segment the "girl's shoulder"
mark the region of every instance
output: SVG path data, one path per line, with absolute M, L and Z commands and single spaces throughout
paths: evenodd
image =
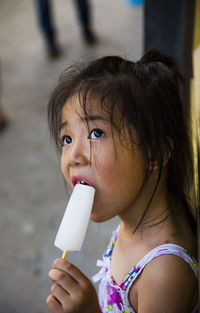
M 144 267 L 142 272 L 137 281 L 136 286 L 138 298 L 138 311 L 143 312 L 151 311 L 152 312 L 193 312 L 198 301 L 198 286 L 197 277 L 198 275 L 197 264 L 193 257 L 183 248 L 177 245 L 171 244 L 163 245 L 152 250 L 146 257 L 146 262 L 144 259 Z M 135 291 L 133 293 L 131 288 L 130 293 L 130 302 L 135 299 Z M 189 307 L 189 311 L 185 309 Z

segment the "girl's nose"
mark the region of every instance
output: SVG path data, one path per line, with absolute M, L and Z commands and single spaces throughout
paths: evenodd
M 90 163 L 90 146 L 89 142 L 86 142 L 84 143 L 80 141 L 79 141 L 71 145 L 68 157 L 68 165 L 72 167 L 73 166 L 84 166 Z

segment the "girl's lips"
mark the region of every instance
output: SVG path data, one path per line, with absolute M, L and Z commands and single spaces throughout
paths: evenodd
M 71 180 L 74 187 L 77 183 L 83 182 L 90 186 L 92 186 L 91 182 L 85 177 L 81 176 L 73 176 Z

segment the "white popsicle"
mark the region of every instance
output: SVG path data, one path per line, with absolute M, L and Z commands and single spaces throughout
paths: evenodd
M 82 246 L 86 233 L 89 221 L 93 203 L 94 199 L 95 189 L 89 185 L 76 184 L 74 188 L 66 209 L 62 220 L 55 240 L 54 245 L 63 251 L 71 251 L 80 250 Z

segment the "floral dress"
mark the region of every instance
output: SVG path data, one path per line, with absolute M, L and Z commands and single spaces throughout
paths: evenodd
M 198 279 L 198 269 L 197 264 L 195 260 L 190 254 L 187 250 L 182 247 L 175 244 L 164 244 L 157 247 L 152 250 L 143 257 L 138 263 L 128 274 L 125 278 L 120 285 L 117 285 L 111 275 L 110 269 L 111 257 L 112 253 L 119 231 L 119 227 L 114 231 L 109 244 L 106 251 L 103 256 L 103 260 L 98 260 L 96 265 L 102 268 L 93 278 L 94 283 L 101 280 L 99 287 L 99 301 L 101 309 L 103 313 L 135 313 L 129 302 L 128 296 L 130 288 L 134 282 L 141 273 L 145 266 L 153 259 L 161 255 L 166 254 L 172 254 L 182 258 L 187 262 L 194 272 L 197 279 Z M 199 313 L 198 304 L 195 309 L 192 313 Z

